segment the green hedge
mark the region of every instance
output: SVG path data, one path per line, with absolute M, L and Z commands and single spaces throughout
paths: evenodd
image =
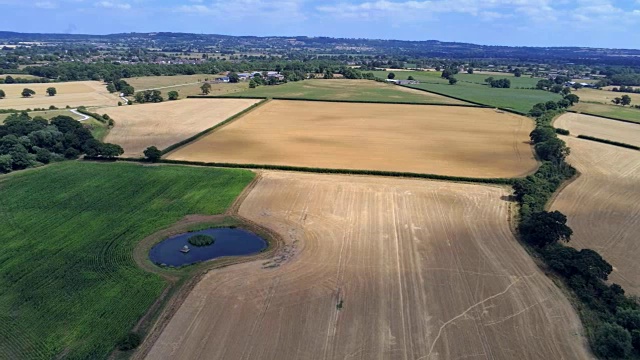
M 639 125 L 640 125 L 640 123 L 634 121 L 618 118 L 607 116 L 586 112 L 580 112 L 573 110 L 567 110 L 567 112 L 586 115 L 612 120 Z
M 618 142 L 600 138 L 584 135 L 578 135 L 577 137 L 581 139 L 589 140 L 616 146 L 635 150 L 640 150 L 640 147 L 633 145 L 625 143 Z
M 488 108 L 495 108 L 495 107 L 484 104 L 477 102 L 449 95 L 434 91 L 425 89 L 412 87 L 407 85 L 396 85 L 403 87 L 411 89 L 425 92 L 438 95 L 449 98 L 457 100 L 466 102 L 472 104 L 478 105 L 479 107 Z
M 226 168 L 234 168 L 255 169 L 272 170 L 293 171 L 315 173 L 338 174 L 363 175 L 367 175 L 391 177 L 398 177 L 417 178 L 437 180 L 493 184 L 512 185 L 518 180 L 514 178 L 477 178 L 430 174 L 372 170 L 344 169 L 318 168 L 278 165 L 249 164 L 202 162 L 181 160 L 159 159 L 158 163 L 215 167 Z M 145 158 L 118 158 L 119 161 L 136 162 L 145 162 Z M 104 160 L 101 158 L 89 157 L 85 156 L 84 159 L 89 160 Z
M 570 131 L 566 129 L 559 128 L 555 128 L 555 132 L 560 135 L 564 135 L 566 136 L 570 135 Z
M 178 148 L 199 138 L 211 132 L 220 127 L 225 125 L 234 120 L 242 116 L 248 112 L 263 104 L 269 100 L 263 99 L 259 102 L 228 118 L 222 122 L 215 125 L 190 137 L 172 145 L 162 150 L 162 156 Z

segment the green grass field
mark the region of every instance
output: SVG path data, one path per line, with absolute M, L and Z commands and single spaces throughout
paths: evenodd
M 395 85 L 382 83 L 369 80 L 326 79 L 313 79 L 297 82 L 292 82 L 275 86 L 261 86 L 241 92 L 230 94 L 232 96 L 302 98 L 306 99 L 386 102 L 405 102 L 423 104 L 464 104 L 464 102 L 433 94 L 421 92 L 399 87 Z
M 50 119 L 56 116 L 61 115 L 69 116 L 78 121 L 81 117 L 65 109 L 59 110 L 35 111 L 27 113 L 32 117 L 40 116 L 46 119 Z M 11 115 L 10 113 L 4 113 L 0 115 L 0 123 L 4 122 L 5 119 Z
M 580 102 L 570 109 L 580 112 L 626 120 L 640 123 L 640 109 L 619 106 Z
M 88 163 L 71 161 L 0 177 L 0 242 L 2 246 L 0 259 L 0 359 L 52 359 L 56 358 L 91 359 L 106 358 L 118 340 L 127 333 L 155 300 L 166 285 L 160 277 L 143 271 L 135 265 L 132 255 L 135 244 L 145 237 L 176 222 L 187 214 L 221 214 L 253 178 L 253 173 L 243 170 L 162 166 L 144 166 L 122 163 Z

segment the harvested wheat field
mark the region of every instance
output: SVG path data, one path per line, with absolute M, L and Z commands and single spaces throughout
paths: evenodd
M 17 84 L 1 84 L 0 88 L 5 91 L 6 95 L 5 99 L 0 100 L 0 108 L 4 108 L 21 110 L 39 108 L 48 108 L 52 105 L 61 108 L 68 106 L 72 107 L 85 106 L 115 106 L 120 100 L 116 94 L 110 94 L 103 83 L 96 81 L 79 81 L 77 82 L 49 83 Z M 34 90 L 36 94 L 28 98 L 24 98 L 20 95 L 25 87 Z M 57 89 L 57 94 L 51 97 L 46 94 L 46 88 L 53 87 Z
M 187 99 L 180 101 L 174 101 L 152 104 L 147 104 L 106 108 L 97 110 L 100 114 L 105 113 L 115 120 L 115 125 L 111 130 L 104 141 L 121 145 L 125 151 L 124 156 L 140 156 L 147 147 L 152 146 L 163 149 L 209 128 L 225 120 L 235 114 L 260 101 L 253 99 L 210 99 L 204 100 Z
M 586 135 L 625 143 L 633 145 L 640 146 L 640 125 L 636 124 L 620 122 L 613 120 L 587 115 L 572 113 L 565 113 L 556 120 L 554 124 L 555 127 L 569 130 L 573 136 L 582 135 Z
M 508 222 L 510 203 L 502 199 L 510 193 L 506 188 L 466 184 L 385 178 L 266 172 L 240 206 L 240 215 L 281 234 L 286 245 L 270 260 L 255 261 L 209 272 L 197 285 L 170 321 L 148 354 L 147 359 L 461 359 L 583 359 L 589 357 L 584 347 L 580 321 L 562 292 L 541 272 L 511 233 Z
M 512 177 L 522 176 L 535 170 L 537 165 L 530 146 L 528 134 L 533 128 L 533 122 L 528 118 L 487 109 L 462 107 L 383 104 L 363 104 L 295 101 L 271 101 L 228 125 L 167 155 L 168 159 L 246 164 L 288 165 L 307 167 L 395 171 L 487 178 Z
M 571 149 L 571 154 L 567 160 L 581 172 L 581 176 L 559 193 L 552 205 L 552 209 L 562 211 L 568 218 L 568 224 L 574 231 L 570 245 L 579 248 L 588 248 L 598 251 L 615 269 L 609 277 L 610 280 L 621 285 L 631 295 L 640 295 L 640 239 L 638 235 L 640 231 L 640 152 L 585 140 L 564 137 Z M 615 141 L 623 141 L 627 138 L 609 138 Z

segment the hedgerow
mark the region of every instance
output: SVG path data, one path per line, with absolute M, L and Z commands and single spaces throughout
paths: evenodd
M 581 139 L 589 140 L 621 147 L 636 150 L 640 150 L 640 147 L 633 145 L 625 143 L 599 138 L 585 135 L 578 135 L 577 137 Z

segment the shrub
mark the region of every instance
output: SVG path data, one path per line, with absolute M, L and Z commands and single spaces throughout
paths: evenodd
M 619 358 L 628 358 L 632 350 L 632 341 L 631 334 L 626 330 L 617 324 L 605 323 L 596 329 L 594 336 L 594 352 L 598 355 L 606 359 Z
M 130 332 L 123 338 L 118 342 L 117 347 L 120 351 L 128 351 L 137 348 L 141 343 L 141 337 L 137 333 L 131 332 Z
M 199 234 L 189 238 L 188 241 L 191 244 L 198 247 L 207 246 L 212 244 L 215 242 L 215 238 L 213 236 L 201 234 Z
M 162 151 L 158 149 L 158 148 L 154 146 L 151 146 L 144 150 L 144 155 L 146 159 L 152 162 L 155 162 L 159 160 L 162 156 Z
M 566 136 L 570 135 L 570 131 L 565 129 L 560 128 L 556 128 L 555 131 L 556 133 L 560 135 L 564 135 Z

